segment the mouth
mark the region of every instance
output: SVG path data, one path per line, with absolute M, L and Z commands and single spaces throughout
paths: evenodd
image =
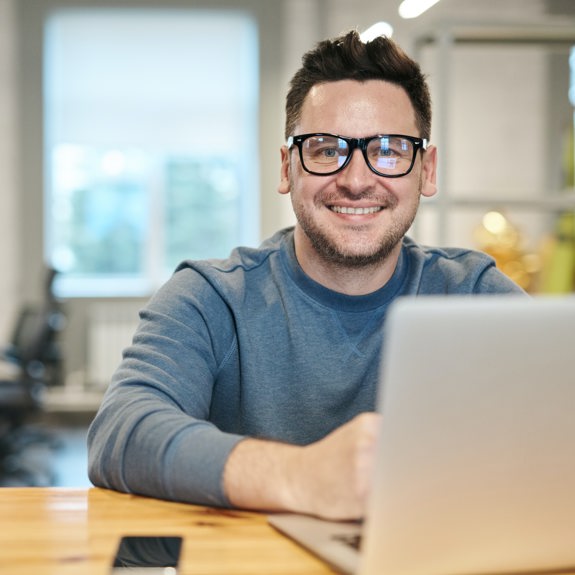
M 336 205 L 332 205 L 328 207 L 332 211 L 336 213 L 350 215 L 365 215 L 374 214 L 383 210 L 384 208 L 381 206 L 361 207 L 341 206 Z

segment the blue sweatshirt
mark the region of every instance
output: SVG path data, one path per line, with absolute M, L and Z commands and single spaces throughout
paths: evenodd
M 402 295 L 523 293 L 521 289 L 495 268 L 492 258 L 471 250 L 427 248 L 405 237 L 396 270 L 386 286 L 365 296 L 349 296 L 329 290 L 308 277 L 299 266 L 294 252 L 293 229 L 281 230 L 257 249 L 239 247 L 225 260 L 185 261 L 141 313 L 141 322 L 115 374 L 89 432 L 89 476 L 94 485 L 166 499 L 221 506 L 230 505 L 223 490 L 223 470 L 230 451 L 244 436 L 271 439 L 302 445 L 316 441 L 363 411 L 374 411 L 385 317 L 390 303 Z

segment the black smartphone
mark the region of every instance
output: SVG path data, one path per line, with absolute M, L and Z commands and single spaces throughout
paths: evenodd
M 182 537 L 178 536 L 125 536 L 121 538 L 110 572 L 113 575 L 177 575 L 182 543 Z

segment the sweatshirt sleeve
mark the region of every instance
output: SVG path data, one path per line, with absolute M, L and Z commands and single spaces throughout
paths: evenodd
M 188 267 L 176 274 L 158 293 L 141 313 L 141 321 L 131 346 L 127 348 L 88 433 L 88 471 L 90 479 L 96 486 L 161 498 L 208 505 L 229 506 L 222 484 L 223 470 L 229 453 L 242 437 L 221 431 L 208 421 L 213 387 L 219 371 L 237 346 L 232 313 L 217 291 L 199 274 Z

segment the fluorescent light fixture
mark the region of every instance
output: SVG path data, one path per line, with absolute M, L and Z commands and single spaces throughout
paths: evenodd
M 381 21 L 374 24 L 364 31 L 360 35 L 362 42 L 366 43 L 372 40 L 377 37 L 381 36 L 385 36 L 391 38 L 393 31 L 393 27 L 388 23 L 384 21 Z
M 419 16 L 438 2 L 440 0 L 403 0 L 399 7 L 398 11 L 401 17 L 406 19 L 415 18 Z

